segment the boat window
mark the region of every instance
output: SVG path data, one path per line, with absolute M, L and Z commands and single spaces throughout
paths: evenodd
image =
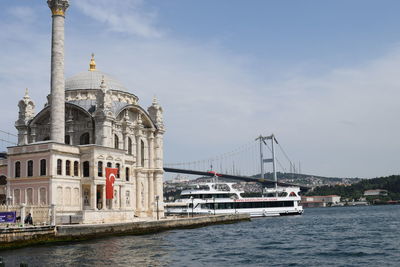
M 295 202 L 291 201 L 279 201 L 267 202 L 263 202 L 259 201 L 261 202 L 239 202 L 231 203 L 233 202 L 223 203 L 209 203 L 201 204 L 201 208 L 204 209 L 245 209 L 260 208 L 264 208 L 285 207 L 293 207 Z
M 224 184 L 216 184 L 212 186 L 213 188 L 221 191 L 230 191 L 230 189 L 228 185 Z
M 279 192 L 278 196 L 281 197 L 285 197 L 289 194 L 286 192 Z M 293 192 L 292 191 L 292 193 L 293 193 Z
M 297 196 L 295 192 L 291 192 L 289 196 L 297 197 L 295 196 Z

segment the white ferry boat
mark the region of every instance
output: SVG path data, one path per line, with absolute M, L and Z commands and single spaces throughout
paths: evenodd
M 275 184 L 275 188 L 266 188 L 261 197 L 246 197 L 245 192 L 234 188 L 234 183 L 218 183 L 218 175 L 215 171 L 208 172 L 214 174 L 214 183 L 209 183 L 199 184 L 188 190 L 182 191 L 179 199 L 172 203 L 165 203 L 166 215 L 201 214 L 219 214 L 246 213 L 253 217 L 268 216 L 299 215 L 303 213 L 303 207 L 300 205 L 301 197 L 299 196 L 300 188 L 296 186 L 284 187 L 278 186 L 275 165 L 275 160 L 274 143 L 278 143 L 273 134 L 265 137 L 260 135 L 256 140 L 260 140 L 260 145 L 261 177 L 264 177 L 264 163 L 272 163 L 273 167 L 273 175 Z M 263 159 L 262 144 L 266 144 L 265 140 L 271 140 L 272 151 L 272 159 Z
M 303 208 L 299 203 L 301 199 L 299 195 L 300 187 L 278 187 L 271 189 L 265 189 L 262 197 L 244 197 L 245 192 L 234 188 L 234 183 L 205 183 L 196 185 L 191 189 L 182 191 L 180 198 L 171 203 L 165 203 L 165 206 L 167 215 L 181 215 L 208 214 L 221 214 L 248 213 L 252 217 L 271 216 L 294 215 L 299 215 L 303 213 Z

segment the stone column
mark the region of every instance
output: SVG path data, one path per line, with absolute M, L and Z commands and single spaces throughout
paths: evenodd
M 102 188 L 102 206 L 103 208 L 101 209 L 105 210 L 107 209 L 106 200 L 106 185 L 103 185 Z
M 95 184 L 92 184 L 91 187 L 91 205 L 94 210 L 97 210 L 96 196 L 97 190 L 95 189 L 97 189 Z
M 48 0 L 47 3 L 52 12 L 52 40 L 51 63 L 51 127 L 50 131 L 51 139 L 56 142 L 64 143 L 65 129 L 65 89 L 64 66 L 64 30 L 65 12 L 69 5 L 68 0 Z
M 161 133 L 157 133 L 155 137 L 155 168 L 159 169 L 163 168 L 163 148 L 162 139 L 163 137 Z
M 154 160 L 154 134 L 150 132 L 148 140 L 149 144 L 148 146 L 149 152 L 149 166 L 147 166 L 151 169 L 154 168 L 155 163 Z
M 56 206 L 55 204 L 51 204 L 51 219 L 50 224 L 53 226 L 57 225 L 56 224 Z
M 121 185 L 120 188 L 120 209 L 122 210 L 126 210 L 126 190 L 124 185 Z
M 142 209 L 141 208 L 141 182 L 139 177 L 140 173 L 136 173 L 136 178 L 135 176 L 136 182 L 136 214 L 138 217 Z
M 148 175 L 148 203 L 149 215 L 152 216 L 154 215 L 154 204 L 155 200 L 154 189 L 154 179 L 153 174 L 151 171 Z
M 26 204 L 24 203 L 21 204 L 20 213 L 20 221 L 23 227 L 24 227 L 24 223 L 26 215 Z
M 141 165 L 141 161 L 143 160 L 141 160 L 143 155 L 141 155 L 141 137 L 142 136 L 138 135 L 136 137 L 136 166 L 139 167 L 144 167 L 142 166 Z

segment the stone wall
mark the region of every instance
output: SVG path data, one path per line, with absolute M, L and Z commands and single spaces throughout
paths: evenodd
M 83 224 L 73 225 L 46 226 L 38 227 L 14 228 L 0 228 L 0 249 L 5 249 L 31 245 L 40 243 L 44 243 L 60 241 L 71 241 L 91 239 L 105 236 L 116 235 L 137 235 L 153 233 L 174 229 L 187 228 L 195 228 L 215 224 L 234 223 L 242 221 L 249 221 L 251 217 L 247 214 L 231 214 L 227 215 L 205 216 L 191 218 L 169 219 L 133 222 L 129 223 L 101 224 L 91 225 L 81 225 Z

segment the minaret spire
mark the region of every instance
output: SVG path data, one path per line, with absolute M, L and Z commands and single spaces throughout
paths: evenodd
M 69 0 L 48 0 L 47 3 L 52 12 L 52 38 L 51 61 L 51 114 L 50 139 L 56 142 L 64 143 L 65 131 L 65 88 L 64 65 L 64 32 L 65 12 L 69 6 Z

